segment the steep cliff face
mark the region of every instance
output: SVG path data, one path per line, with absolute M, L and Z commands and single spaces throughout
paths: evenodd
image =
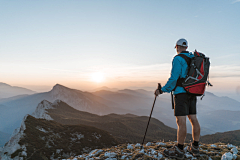
M 0 159 L 3 160 L 9 160 L 13 159 L 16 160 L 19 158 L 14 158 L 10 155 L 14 155 L 16 151 L 21 151 L 21 155 L 27 155 L 26 150 L 26 146 L 24 145 L 20 145 L 19 142 L 25 135 L 24 131 L 26 130 L 26 125 L 25 123 L 28 116 L 29 115 L 26 115 L 23 120 L 21 124 L 20 128 L 15 129 L 15 130 L 12 135 L 10 139 L 1 150 L 0 153 Z
M 26 158 L 30 159 L 34 159 L 45 158 L 50 159 L 65 158 L 86 152 L 91 151 L 89 150 L 104 147 L 108 147 L 114 145 L 118 143 L 108 132 L 92 127 L 83 125 L 63 125 L 53 121 L 52 117 L 48 113 L 49 110 L 57 110 L 60 105 L 58 104 L 65 103 L 57 99 L 53 104 L 45 100 L 44 99 L 37 107 L 35 111 L 32 115 L 26 115 L 23 120 L 20 128 L 16 129 L 10 140 L 0 151 L 0 160 L 17 160 Z
M 47 109 L 53 109 L 55 108 L 51 105 L 53 104 L 45 100 L 43 100 L 37 107 L 35 111 L 36 112 L 33 112 L 32 116 L 39 119 L 54 120 L 50 117 L 51 116 L 47 114 L 47 112 L 48 114 Z M 58 100 L 54 102 L 55 104 L 59 102 L 59 100 Z

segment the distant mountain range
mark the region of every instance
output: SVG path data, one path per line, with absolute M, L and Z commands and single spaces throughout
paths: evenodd
M 146 91 L 141 89 L 135 90 L 129 90 L 129 89 L 113 91 L 103 90 L 92 92 L 84 92 L 79 90 L 67 88 L 67 87 L 58 84 L 53 87 L 52 91 L 30 95 L 22 95 L 4 99 L 0 99 L 0 131 L 10 134 L 21 124 L 21 121 L 26 114 L 32 114 L 37 106 L 42 100 L 46 100 L 52 103 L 56 100 L 59 99 L 65 102 L 77 110 L 91 113 L 99 115 L 106 115 L 111 113 L 120 114 L 126 114 L 128 113 L 140 116 L 149 116 L 152 106 L 154 98 L 153 92 Z M 198 99 L 198 116 L 201 127 L 201 135 L 212 134 L 219 132 L 223 132 L 240 129 L 240 120 L 238 117 L 240 110 L 240 102 L 239 102 L 227 97 L 218 97 L 211 93 L 207 92 L 202 101 Z M 168 94 L 163 94 L 158 97 L 154 108 L 153 117 L 161 121 L 166 125 L 176 129 L 177 127 L 173 111 L 171 108 L 170 95 Z M 191 133 L 191 127 L 188 121 L 188 133 Z
M 7 98 L 20 95 L 26 95 L 24 94 L 30 95 L 36 93 L 36 92 L 25 88 L 13 86 L 9 85 L 5 83 L 0 82 L 0 99 L 5 98 Z
M 52 91 L 41 93 L 37 93 L 32 95 L 26 96 L 22 96 L 4 99 L 5 100 L 0 101 L 0 105 L 4 105 L 4 107 L 1 107 L 0 120 L 2 123 L 0 126 L 0 131 L 6 132 L 11 134 L 15 128 L 19 126 L 22 119 L 26 114 L 32 114 L 39 102 L 43 100 L 47 100 L 53 102 L 58 99 L 62 100 L 69 104 L 73 107 L 78 110 L 85 111 L 102 115 L 112 113 L 124 113 L 129 112 L 121 108 L 117 108 L 118 104 L 115 103 L 94 95 L 91 93 L 68 88 L 58 84 L 53 87 Z
M 106 86 L 104 86 L 102 87 L 96 88 L 90 91 L 91 92 L 99 91 L 102 90 L 113 91 L 114 92 L 120 90 L 116 88 L 110 88 Z
M 221 110 L 217 110 L 215 111 L 210 111 L 206 113 L 199 114 L 199 120 L 201 124 L 205 128 L 211 129 L 211 130 L 216 132 L 213 133 L 220 132 L 224 132 L 229 131 L 236 130 L 240 129 L 240 111 L 233 111 Z
M 226 97 L 219 97 L 207 91 L 206 94 L 202 100 L 198 99 L 197 104 L 197 115 L 199 119 L 202 128 L 201 131 L 201 135 L 212 134 L 218 132 L 222 132 L 240 129 L 240 120 L 238 117 L 240 110 L 240 102 L 230 98 Z M 119 107 L 123 108 L 132 109 L 131 113 L 139 115 L 148 115 L 151 109 L 154 97 L 153 92 L 142 90 L 132 90 L 127 89 L 121 90 L 115 92 L 103 90 L 92 93 L 110 101 L 115 102 L 120 105 Z M 157 118 L 165 124 L 173 128 L 177 128 L 173 111 L 171 108 L 171 103 L 170 94 L 163 94 L 158 97 L 154 108 L 153 117 Z M 191 126 L 188 121 L 188 132 L 191 133 Z
M 240 111 L 240 102 L 226 96 L 220 97 L 217 96 L 212 93 L 208 92 L 206 92 L 205 95 L 201 101 L 199 98 L 198 103 L 198 105 L 202 106 L 206 106 L 204 107 L 199 107 L 199 111 L 201 108 L 205 109 L 202 111 L 206 112 L 205 111 L 209 112 L 207 111 L 223 110 L 236 111 Z

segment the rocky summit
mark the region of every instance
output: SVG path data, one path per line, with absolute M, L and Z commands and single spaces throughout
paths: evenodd
M 96 149 L 91 151 L 91 152 L 80 155 L 74 157 L 70 157 L 66 160 L 94 160 L 98 159 L 103 160 L 173 160 L 164 156 L 163 153 L 164 150 L 172 147 L 177 142 L 148 142 L 148 143 L 144 145 L 143 149 L 141 149 L 141 145 L 140 143 L 134 144 L 121 144 L 116 146 L 112 146 L 111 148 Z M 231 144 L 218 143 L 210 144 L 201 144 L 199 145 L 200 151 L 200 157 L 193 157 L 187 150 L 187 146 L 190 145 L 186 143 L 184 146 L 185 156 L 184 156 L 186 160 L 195 160 L 193 159 L 200 160 L 240 160 L 240 148 L 239 146 L 235 146 Z

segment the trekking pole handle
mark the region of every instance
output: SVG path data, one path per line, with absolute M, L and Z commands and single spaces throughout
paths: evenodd
M 160 83 L 158 83 L 158 89 L 161 90 L 161 88 L 162 88 Z
M 159 82 L 158 85 L 158 89 L 161 95 L 163 93 L 161 84 Z

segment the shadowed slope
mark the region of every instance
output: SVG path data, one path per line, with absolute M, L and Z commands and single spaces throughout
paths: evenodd
M 16 157 L 23 157 L 36 160 L 39 159 L 48 159 L 65 158 L 76 155 L 91 151 L 93 149 L 113 146 L 119 143 L 107 132 L 94 127 L 82 125 L 63 125 L 53 121 L 49 121 L 44 119 L 37 119 L 29 115 L 28 115 L 24 122 L 24 128 L 23 134 L 18 133 L 20 137 L 17 142 L 21 147 L 11 151 L 7 148 L 15 148 L 11 145 L 14 140 L 12 139 L 6 144 L 4 149 L 2 153 L 4 152 L 3 158 L 9 157 L 13 158 Z
M 103 116 L 100 116 L 85 112 L 75 110 L 67 104 L 63 102 L 60 102 L 52 107 L 57 109 L 47 109 L 48 113 L 54 120 L 54 121 L 58 122 L 62 124 L 69 124 L 73 125 L 82 124 L 92 126 L 107 131 L 115 137 L 122 143 L 128 142 L 130 143 L 141 142 L 144 135 L 148 119 L 148 117 L 144 116 L 135 116 L 130 114 L 124 115 L 111 114 Z M 168 140 L 176 140 L 176 129 L 171 128 L 165 125 L 157 119 L 152 118 L 149 126 L 146 141 L 150 141 L 163 140 L 163 139 Z M 190 139 L 190 135 L 188 133 L 187 137 L 188 141 Z
M 222 133 L 218 133 L 210 135 L 206 135 L 201 137 L 201 141 L 204 143 L 215 143 L 217 142 L 228 143 L 236 145 L 240 145 L 240 130 L 234 130 L 236 131 L 231 131 Z

